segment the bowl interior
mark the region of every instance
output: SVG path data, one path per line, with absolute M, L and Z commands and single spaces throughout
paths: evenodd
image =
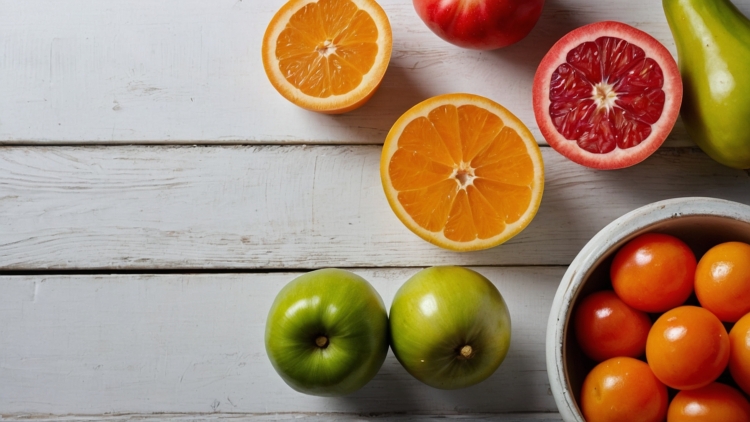
M 691 248 L 699 260 L 708 249 L 723 242 L 736 241 L 750 243 L 750 223 L 740 221 L 725 217 L 713 216 L 693 216 L 677 217 L 659 222 L 634 233 L 622 239 L 606 252 L 600 258 L 587 272 L 567 314 L 567 318 L 563 340 L 565 347 L 563 354 L 564 368 L 569 388 L 575 400 L 580 413 L 579 403 L 581 387 L 586 376 L 596 363 L 584 355 L 578 345 L 573 332 L 569 329 L 571 316 L 575 310 L 579 300 L 596 291 L 612 289 L 609 274 L 609 269 L 617 251 L 630 240 L 639 235 L 648 232 L 664 233 L 672 235 L 686 242 Z M 693 296 L 688 303 L 698 305 L 697 300 Z M 659 316 L 655 314 L 651 314 L 652 321 Z

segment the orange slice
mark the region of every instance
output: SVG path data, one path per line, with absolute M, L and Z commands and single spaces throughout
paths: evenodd
M 373 0 L 290 0 L 278 11 L 269 24 L 263 39 L 262 54 L 265 71 L 271 83 L 279 93 L 294 104 L 310 110 L 326 113 L 341 113 L 355 109 L 365 103 L 374 93 L 382 79 L 390 59 L 392 44 L 391 26 L 383 9 Z
M 470 94 L 448 94 L 431 98 L 413 107 L 398 119 L 386 137 L 381 160 L 381 180 L 390 206 L 401 221 L 416 234 L 434 244 L 451 250 L 464 251 L 485 249 L 501 244 L 517 234 L 528 225 L 536 213 L 541 201 L 544 181 L 543 163 L 539 147 L 526 126 L 515 116 L 502 106 L 488 99 Z

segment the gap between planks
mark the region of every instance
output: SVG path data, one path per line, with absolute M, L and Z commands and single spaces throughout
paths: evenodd
M 299 268 L 295 267 L 283 268 L 219 269 L 195 269 L 185 268 L 163 269 L 95 269 L 91 270 L 83 269 L 18 270 L 0 270 L 0 276 L 28 276 L 81 275 L 177 275 L 224 274 L 246 274 L 305 273 L 329 267 L 324 266 L 315 268 Z M 354 271 L 394 270 L 405 269 L 422 269 L 431 267 L 423 265 L 403 265 L 401 266 L 385 266 L 371 267 L 337 266 L 338 269 Z M 476 268 L 504 268 L 508 269 L 515 268 L 567 268 L 567 265 L 522 264 L 518 265 L 488 265 L 471 265 Z
M 562 420 L 558 413 L 508 413 L 486 414 L 456 415 L 415 415 L 399 414 L 367 415 L 336 413 L 281 413 L 259 414 L 225 413 L 210 413 L 156 414 L 80 415 L 0 415 L 0 420 L 4 421 L 65 422 L 87 422 L 92 421 L 115 422 L 157 421 L 180 422 L 215 421 L 250 422 L 282 421 L 291 420 L 302 422 L 386 421 L 403 422 L 423 422 L 441 420 L 516 422 L 556 422 Z

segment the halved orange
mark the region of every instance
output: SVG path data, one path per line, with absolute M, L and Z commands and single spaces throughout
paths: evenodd
M 262 54 L 265 71 L 271 83 L 279 93 L 293 103 L 306 109 L 326 113 L 342 113 L 359 107 L 372 96 L 382 80 L 390 58 L 392 46 L 392 34 L 388 19 L 382 8 L 373 0 L 290 0 L 279 10 L 268 25 L 263 39 Z
M 540 150 L 530 131 L 516 116 L 500 105 L 486 98 L 470 94 L 447 94 L 431 98 L 413 107 L 400 117 L 387 135 L 381 158 L 381 180 L 390 206 L 401 221 L 417 235 L 434 244 L 451 250 L 464 251 L 486 249 L 503 243 L 523 230 L 535 216 L 541 201 L 544 182 L 544 168 Z

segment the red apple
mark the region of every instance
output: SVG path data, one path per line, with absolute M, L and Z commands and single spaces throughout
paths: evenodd
M 529 33 L 540 17 L 545 0 L 412 0 L 418 14 L 431 30 L 446 41 L 461 47 L 483 50 L 490 50 L 507 46 L 519 41 Z

